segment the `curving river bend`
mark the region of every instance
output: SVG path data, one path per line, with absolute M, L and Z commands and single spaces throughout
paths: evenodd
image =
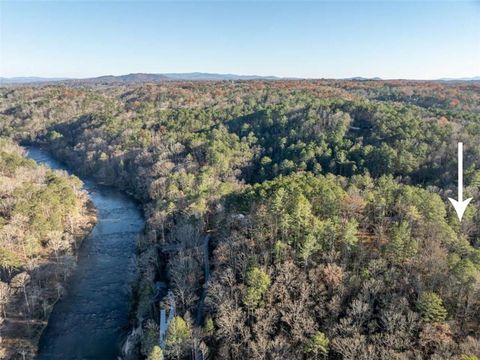
M 114 188 L 100 185 L 88 179 L 82 179 L 91 199 L 97 210 L 97 223 L 90 235 L 84 240 L 78 254 L 78 264 L 66 287 L 67 291 L 64 297 L 56 303 L 49 320 L 40 340 L 38 360 L 54 360 L 83 359 L 102 360 L 117 359 L 120 354 L 121 343 L 126 334 L 128 323 L 128 315 L 131 296 L 130 290 L 135 274 L 135 261 L 136 238 L 145 225 L 139 205 L 131 198 Z M 46 150 L 35 147 L 28 147 L 28 157 L 54 169 L 70 170 L 68 168 L 51 157 Z

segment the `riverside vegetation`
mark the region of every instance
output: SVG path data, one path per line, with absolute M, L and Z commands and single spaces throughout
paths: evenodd
M 477 359 L 480 355 L 480 213 L 476 202 L 471 203 L 460 224 L 446 197 L 456 194 L 456 142 L 465 143 L 465 191 L 469 198 L 480 199 L 480 84 L 471 82 L 351 81 L 302 81 L 170 82 L 156 84 L 5 87 L 0 90 L 0 133 L 17 141 L 41 143 L 77 170 L 130 192 L 145 205 L 146 234 L 139 240 L 137 262 L 139 272 L 132 313 L 131 358 L 174 359 Z M 159 311 L 170 304 L 158 292 L 159 281 L 166 281 L 174 296 L 176 316 L 168 327 L 164 349 L 159 348 Z M 3 256 L 0 264 L 3 275 L 23 267 Z M 48 244 L 46 232 L 32 235 Z M 209 234 L 208 253 L 204 253 L 204 235 Z M 12 217 L 2 213 L 4 229 Z M 12 243 L 12 234 L 1 240 Z M 177 251 L 164 251 L 171 244 Z M 27 245 L 29 237 L 18 241 Z
M 33 358 L 41 332 L 45 326 L 54 304 L 62 295 L 67 280 L 75 264 L 75 256 L 76 250 L 84 236 L 89 232 L 95 220 L 95 214 L 89 205 L 80 180 L 58 171 L 52 171 L 25 158 L 23 149 L 6 138 L 0 138 L 0 331 L 0 359 Z

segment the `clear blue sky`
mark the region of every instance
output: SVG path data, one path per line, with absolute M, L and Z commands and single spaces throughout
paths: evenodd
M 373 2 L 361 1 L 349 2 L 301 1 L 237 2 L 228 1 L 208 2 L 142 2 L 138 1 L 34 2 L 0 0 L 0 76 L 88 77 L 109 74 L 122 74 L 136 72 L 208 72 L 286 76 L 339 78 L 354 76 L 393 78 L 414 78 L 467 77 L 480 75 L 480 1 L 391 1 Z

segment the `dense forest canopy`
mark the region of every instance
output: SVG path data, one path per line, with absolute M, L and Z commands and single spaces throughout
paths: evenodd
M 80 171 L 128 191 L 143 202 L 147 221 L 145 235 L 138 243 L 138 275 L 133 326 L 138 329 L 136 357 L 155 359 L 169 358 L 262 359 L 475 359 L 480 356 L 480 215 L 478 206 L 480 177 L 480 84 L 472 82 L 455 83 L 400 81 L 293 81 L 179 82 L 128 85 L 5 87 L 0 89 L 0 133 L 19 142 L 37 142 Z M 456 197 L 457 149 L 459 140 L 465 144 L 465 194 L 475 199 L 460 223 L 446 197 Z M 170 306 L 166 298 L 158 298 L 157 284 L 166 281 L 174 296 L 176 316 L 169 327 L 163 349 L 158 347 L 159 309 Z M 0 164 L 8 171 L 8 156 Z M 21 204 L 18 211 L 32 211 Z

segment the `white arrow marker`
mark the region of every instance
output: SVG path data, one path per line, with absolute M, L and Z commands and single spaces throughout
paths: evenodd
M 472 198 L 469 198 L 463 201 L 463 143 L 459 141 L 458 146 L 458 201 L 454 199 L 450 198 L 449 199 L 456 211 L 459 219 L 461 221 L 464 213 L 466 209 Z

